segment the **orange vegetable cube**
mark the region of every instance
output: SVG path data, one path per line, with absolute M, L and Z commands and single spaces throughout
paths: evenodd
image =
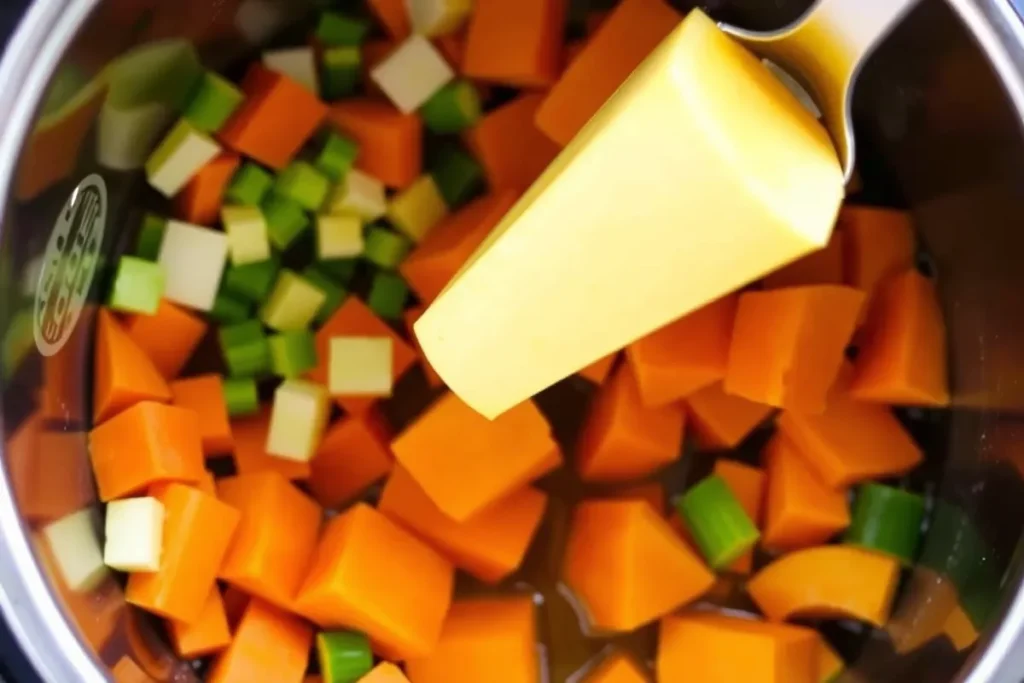
M 128 496 L 159 482 L 199 483 L 205 471 L 198 417 L 190 410 L 153 402 L 141 402 L 93 429 L 89 434 L 91 459 L 101 500 L 107 501 Z
M 475 79 L 518 87 L 542 87 L 551 85 L 560 75 L 562 64 L 562 37 L 567 3 L 548 0 L 491 0 L 477 4 L 470 18 L 463 68 L 465 75 Z
M 154 683 L 154 679 L 144 672 L 129 656 L 124 655 L 117 663 L 111 672 L 115 683 Z
M 616 653 L 605 658 L 603 662 L 593 670 L 583 679 L 583 683 L 646 683 L 648 679 L 633 659 L 628 654 Z
M 934 283 L 913 269 L 893 276 L 878 285 L 863 332 L 849 393 L 856 399 L 894 404 L 944 406 L 949 404 L 946 330 Z
M 536 646 L 537 634 L 535 606 L 531 596 L 478 598 L 453 601 L 436 648 L 428 657 L 410 659 L 407 663 L 409 678 L 417 683 L 479 683 L 483 681 L 503 681 L 529 683 L 537 683 L 541 680 L 540 663 Z
M 367 634 L 376 652 L 385 658 L 401 660 L 426 656 L 435 650 L 451 600 L 454 576 L 453 566 L 429 547 L 376 510 L 361 503 L 329 522 L 320 541 L 311 570 L 295 601 L 297 610 L 320 626 L 356 629 Z
M 391 188 L 405 188 L 422 173 L 422 121 L 417 114 L 403 114 L 386 101 L 354 98 L 331 105 L 329 117 L 332 123 L 344 134 L 360 145 L 359 153 L 354 167 L 375 177 Z
M 443 513 L 405 470 L 399 467 L 392 474 L 382 492 L 378 509 L 452 560 L 455 565 L 486 583 L 498 583 L 519 567 L 540 524 L 546 507 L 547 496 L 535 488 L 525 487 L 499 500 L 464 522 L 456 522 Z
M 208 374 L 175 381 L 170 384 L 173 405 L 193 410 L 199 417 L 203 448 L 207 456 L 230 452 L 233 446 L 233 440 L 226 402 L 224 398 L 222 376 L 215 374 Z
M 178 484 L 171 484 L 157 498 L 163 503 L 165 511 L 163 546 L 160 569 L 154 573 L 133 572 L 129 577 L 125 594 L 127 602 L 164 617 L 187 623 L 194 623 L 201 617 L 211 590 L 215 587 L 216 575 L 241 517 L 236 509 L 194 488 Z
M 582 503 L 575 509 L 564 559 L 562 578 L 587 612 L 591 625 L 597 629 L 615 631 L 629 631 L 664 616 L 708 591 L 715 582 L 715 576 L 657 513 L 644 501 L 593 500 Z
M 580 370 L 577 374 L 587 379 L 595 384 L 600 385 L 605 382 L 615 364 L 618 354 L 614 353 L 598 360 L 586 367 Z
M 542 475 L 538 467 L 554 463 L 551 455 L 557 448 L 546 419 L 531 401 L 524 402 L 492 421 L 477 413 L 454 394 L 449 393 L 436 402 L 392 443 L 392 450 L 400 464 L 416 481 L 440 510 L 456 521 L 465 521 L 485 508 Z
M 699 446 L 706 450 L 725 450 L 734 448 L 739 444 L 774 412 L 773 407 L 726 393 L 720 381 L 690 395 L 685 402 L 691 426 Z
M 218 496 L 222 501 L 238 510 L 241 515 L 241 521 L 217 577 L 247 593 L 288 609 L 309 568 L 319 535 L 322 513 L 318 505 L 277 472 L 270 471 L 222 479 L 217 483 Z
M 534 119 L 544 97 L 539 94 L 527 93 L 485 115 L 475 126 L 465 133 L 464 139 L 470 150 L 483 166 L 491 190 L 526 190 L 558 155 L 560 149 L 537 128 Z
M 94 423 L 101 423 L 123 410 L 141 401 L 169 402 L 172 396 L 167 384 L 146 354 L 121 327 L 111 312 L 101 308 L 97 317 L 96 347 L 94 370 Z
M 765 472 L 758 468 L 724 458 L 718 458 L 713 467 L 713 474 L 721 476 L 748 516 L 755 525 L 761 528 L 763 503 L 765 495 Z M 729 567 L 730 571 L 740 574 L 748 574 L 753 566 L 753 550 L 746 552 Z
M 610 481 L 641 478 L 678 459 L 681 455 L 685 416 L 683 408 L 676 404 L 651 409 L 642 403 L 637 381 L 630 367 L 624 364 L 619 366 L 612 377 L 599 391 L 591 406 L 588 417 L 580 435 L 575 464 L 581 477 L 589 481 Z
M 763 282 L 765 289 L 777 289 L 787 287 L 830 284 L 839 285 L 844 283 L 844 240 L 842 230 L 835 229 L 825 247 L 799 259 L 765 276 Z
M 822 544 L 850 524 L 849 509 L 845 492 L 829 488 L 806 463 L 806 457 L 799 454 L 794 446 L 782 434 L 776 434 L 765 450 L 765 464 L 768 475 L 766 508 L 762 539 L 763 546 L 774 550 L 788 551 Z
M 944 625 L 943 632 L 950 640 L 958 651 L 963 651 L 972 646 L 977 640 L 979 636 L 978 631 L 961 605 L 957 604 L 950 613 Z
M 219 134 L 221 141 L 230 148 L 277 170 L 283 169 L 318 128 L 327 115 L 327 107 L 308 89 L 284 75 L 266 68 L 259 62 L 253 62 L 240 85 L 247 98 L 227 122 Z
M 226 189 L 240 163 L 240 158 L 237 154 L 223 152 L 205 165 L 175 198 L 175 212 L 179 219 L 189 223 L 211 227 L 218 223 Z
M 433 390 L 444 386 L 444 382 L 433 368 L 429 361 L 424 354 L 413 329 L 416 322 L 422 315 L 425 311 L 425 307 L 421 306 L 416 306 L 406 311 L 403 315 L 403 317 L 408 335 L 413 342 L 428 384 Z
M 224 649 L 231 643 L 231 635 L 220 590 L 215 586 L 210 592 L 199 618 L 191 624 L 170 620 L 167 625 L 167 630 L 175 651 L 180 657 L 191 659 L 205 656 Z
M 397 666 L 389 662 L 381 662 L 369 673 L 360 679 L 358 683 L 410 683 L 409 680 Z
M 310 478 L 312 464 L 273 456 L 267 453 L 266 447 L 270 423 L 270 406 L 262 408 L 257 415 L 232 420 L 231 425 L 234 442 L 234 460 L 238 474 L 250 474 L 270 471 L 274 471 L 291 480 L 304 480 Z
M 127 318 L 125 326 L 128 334 L 147 355 L 165 379 L 172 379 L 177 377 L 206 333 L 207 323 L 201 318 L 162 298 L 157 311 L 154 315 L 134 315 Z
M 824 285 L 745 293 L 740 296 L 724 386 L 726 392 L 765 404 L 813 413 L 824 412 L 828 392 L 843 365 L 845 350 L 853 334 L 864 297 L 863 292 L 845 287 Z
M 740 681 L 751 683 L 817 683 L 818 635 L 813 629 L 797 626 L 768 623 L 707 613 L 693 613 L 663 620 L 660 627 L 657 662 L 657 680 L 662 681 L 678 681 L 691 680 L 703 683 L 736 683 Z
M 915 237 L 909 213 L 897 210 L 873 207 L 847 205 L 840 210 L 838 224 L 844 235 L 844 270 L 846 283 L 865 292 L 867 296 L 860 320 L 863 321 L 870 308 L 876 287 L 888 276 L 910 269 L 914 265 Z
M 246 609 L 233 640 L 227 650 L 216 659 L 206 679 L 208 683 L 302 683 L 307 666 L 313 639 L 313 630 L 299 618 L 259 600 L 253 600 Z
M 82 431 L 65 431 L 59 426 L 47 427 L 38 412 L 29 416 L 17 429 L 7 443 L 5 454 L 11 485 L 20 513 L 30 522 L 50 522 L 87 507 L 96 500 L 88 448 L 87 433 Z
M 644 403 L 651 406 L 660 406 L 688 396 L 701 389 L 721 380 L 725 377 L 738 297 L 729 295 L 703 307 L 629 345 L 626 350 L 628 359 L 637 378 Z
M 411 28 L 404 0 L 367 0 L 367 7 L 373 15 L 392 39 L 402 41 L 411 34 Z
M 389 436 L 383 418 L 374 410 L 364 415 L 344 417 L 329 427 L 310 465 L 310 490 L 320 504 L 329 509 L 337 509 L 363 492 L 371 485 L 387 476 L 392 470 L 394 459 L 389 446 Z

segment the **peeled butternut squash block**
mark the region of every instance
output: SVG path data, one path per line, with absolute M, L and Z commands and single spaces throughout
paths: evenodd
M 426 356 L 448 385 L 473 408 L 492 418 L 557 381 L 666 324 L 828 243 L 843 193 L 843 176 L 828 134 L 754 56 L 721 32 L 705 14 L 695 10 L 643 63 L 503 219 L 419 321 L 415 330 Z

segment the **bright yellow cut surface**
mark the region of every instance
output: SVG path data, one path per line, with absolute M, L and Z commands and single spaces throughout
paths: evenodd
M 416 325 L 416 333 L 431 364 L 458 395 L 478 411 L 491 418 L 563 378 L 673 320 L 827 243 L 843 194 L 843 174 L 828 134 L 759 60 L 720 31 L 706 15 L 694 10 L 618 91 L 504 219 Z

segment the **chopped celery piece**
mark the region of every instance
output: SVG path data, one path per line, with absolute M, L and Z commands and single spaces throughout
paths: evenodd
M 325 100 L 332 101 L 344 98 L 353 94 L 359 81 L 361 71 L 362 57 L 358 47 L 330 47 L 323 50 L 321 69 L 321 95 Z
M 297 379 L 287 379 L 275 391 L 266 448 L 268 454 L 286 459 L 307 462 L 312 458 L 320 442 L 329 416 L 330 400 L 326 388 L 316 383 Z
M 393 348 L 393 340 L 389 337 L 350 337 L 340 336 L 330 338 L 329 349 L 329 385 L 331 396 L 359 396 L 382 397 L 390 396 L 393 388 L 392 360 Z
M 362 253 L 364 248 L 363 229 L 362 221 L 357 216 L 333 215 L 321 215 L 316 218 L 317 256 L 320 261 L 325 260 L 356 257 Z
M 111 501 L 106 506 L 104 562 L 107 566 L 122 572 L 155 572 L 159 570 L 163 544 L 163 533 L 165 514 L 163 503 L 152 497 L 140 497 Z
M 920 495 L 880 484 L 868 483 L 859 487 L 850 524 L 843 539 L 845 543 L 862 547 L 892 556 L 909 565 L 915 561 L 922 534 L 921 528 L 925 510 L 924 501 Z
M 389 269 L 394 269 L 403 261 L 408 254 L 412 246 L 407 238 L 381 226 L 371 226 L 366 234 L 363 257 L 367 260 L 382 268 Z
M 47 541 L 57 568 L 68 589 L 76 593 L 88 593 L 99 585 L 108 574 L 103 558 L 94 514 L 92 508 L 85 508 L 69 514 L 43 527 L 42 535 Z
M 121 256 L 114 277 L 114 281 L 108 304 L 111 308 L 118 311 L 151 315 L 156 312 L 164 291 L 165 278 L 163 268 L 156 263 L 131 256 Z
M 234 265 L 242 265 L 266 261 L 272 256 L 266 221 L 260 209 L 253 206 L 223 206 L 221 212 L 221 217 L 224 230 L 228 237 L 229 254 Z
M 455 74 L 445 59 L 428 39 L 422 35 L 414 34 L 403 42 L 382 61 L 371 70 L 371 78 L 399 110 L 405 114 L 413 113 L 429 100 L 436 92 L 453 79 Z
M 198 130 L 205 133 L 214 133 L 219 131 L 244 100 L 244 93 L 232 83 L 215 73 L 207 71 L 203 76 L 184 113 L 184 117 Z
M 678 512 L 686 523 L 703 555 L 713 569 L 718 570 L 724 569 L 754 545 L 759 538 L 759 532 L 725 481 L 720 476 L 712 475 L 695 485 L 675 502 Z
M 368 638 L 362 633 L 350 631 L 319 632 L 316 639 L 317 656 L 324 683 L 355 683 L 360 680 L 373 669 L 374 659 Z
M 279 195 L 291 199 L 308 211 L 317 212 L 323 205 L 330 189 L 330 183 L 327 177 L 310 164 L 302 161 L 298 161 L 291 164 L 279 174 L 274 186 L 274 191 Z
M 371 27 L 369 22 L 336 12 L 324 12 L 320 17 L 315 34 L 317 38 L 325 47 L 356 46 L 362 44 Z
M 268 341 L 258 320 L 250 320 L 245 322 L 227 326 L 222 326 L 218 332 L 218 337 L 222 353 L 230 374 L 235 377 L 252 377 L 268 372 L 270 365 L 270 357 Z
M 331 259 L 329 260 L 321 261 L 316 264 L 316 268 L 322 272 L 331 276 L 334 280 L 343 285 L 347 285 L 353 279 L 358 263 L 356 259 Z
M 328 213 L 338 215 L 357 215 L 365 221 L 372 221 L 382 217 L 386 211 L 387 205 L 385 188 L 381 180 L 353 168 L 335 190 L 328 202 Z
M 421 108 L 420 114 L 426 127 L 431 131 L 438 134 L 449 134 L 461 132 L 475 125 L 481 117 L 482 110 L 479 95 L 474 85 L 466 80 L 456 80 L 446 85 L 436 92 Z
M 208 312 L 208 316 L 213 320 L 223 324 L 230 324 L 243 322 L 251 318 L 252 310 L 252 305 L 247 301 L 237 298 L 229 292 L 223 291 L 217 295 L 212 309 Z
M 273 185 L 274 181 L 272 175 L 261 167 L 251 162 L 245 162 L 235 174 L 225 194 L 225 202 L 245 206 L 259 206 Z
M 148 212 L 144 217 L 137 239 L 135 252 L 137 257 L 150 261 L 154 261 L 158 258 L 168 219 Z
M 315 93 L 319 93 L 319 80 L 317 72 L 315 50 L 311 47 L 295 47 L 264 52 L 262 63 L 269 69 L 289 78 Z
M 409 289 L 402 277 L 392 272 L 382 271 L 375 275 L 367 301 L 369 306 L 379 317 L 389 320 L 396 321 L 401 319 L 408 296 Z
M 259 316 L 266 326 L 277 331 L 300 330 L 309 326 L 326 299 L 326 294 L 308 280 L 291 270 L 283 269 L 279 275 L 271 294 L 261 308 Z
M 447 144 L 436 151 L 431 157 L 429 170 L 446 205 L 453 209 L 466 203 L 485 188 L 485 177 L 483 168 L 479 161 L 459 145 Z
M 267 222 L 269 240 L 274 246 L 282 250 L 287 249 L 294 241 L 309 225 L 309 219 L 302 206 L 293 200 L 279 195 L 271 194 L 262 203 L 262 209 Z
M 224 378 L 222 382 L 222 389 L 229 416 L 234 417 L 252 415 L 259 412 L 259 398 L 256 380 L 252 378 Z
M 167 225 L 158 260 L 165 273 L 165 297 L 173 302 L 202 311 L 208 311 L 212 308 L 226 264 L 228 247 L 227 236 L 221 231 L 170 220 Z
M 317 354 L 314 334 L 309 330 L 293 330 L 270 336 L 269 341 L 271 360 L 271 367 L 274 374 L 284 378 L 294 378 L 317 366 Z
M 181 120 L 170 132 L 151 154 L 145 165 L 146 176 L 150 185 L 165 196 L 170 198 L 178 194 L 191 179 L 210 161 L 220 152 L 220 146 L 208 136 L 192 127 L 187 121 Z
M 316 159 L 315 166 L 332 181 L 339 182 L 350 170 L 358 155 L 359 149 L 358 143 L 336 133 L 331 132 L 327 136 L 322 149 Z
M 325 299 L 313 322 L 317 324 L 323 324 L 331 317 L 344 301 L 348 293 L 340 284 L 336 284 L 330 277 L 313 266 L 309 266 L 303 272 L 303 276 L 325 293 Z
M 268 296 L 278 275 L 280 264 L 277 256 L 273 256 L 264 262 L 229 267 L 226 272 L 223 286 L 225 291 L 233 295 L 254 303 L 262 303 Z
M 391 224 L 415 242 L 420 242 L 448 213 L 448 208 L 431 175 L 423 175 L 406 188 L 393 197 L 388 207 L 387 217 Z

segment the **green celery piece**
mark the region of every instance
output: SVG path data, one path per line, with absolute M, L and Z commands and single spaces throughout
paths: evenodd
M 352 47 L 334 47 L 323 50 L 321 69 L 321 96 L 328 101 L 335 101 L 353 94 L 359 81 L 361 69 L 362 57 L 358 48 Z
M 405 259 L 412 247 L 411 242 L 405 237 L 382 226 L 370 226 L 366 236 L 363 258 L 382 268 L 389 269 L 394 269 Z
M 252 317 L 252 304 L 242 299 L 237 298 L 229 292 L 220 291 L 215 299 L 213 307 L 208 313 L 209 318 L 223 324 L 231 324 L 244 322 Z
M 368 297 L 368 305 L 379 317 L 389 320 L 396 321 L 401 319 L 409 291 L 408 287 L 402 277 L 392 272 L 382 271 L 375 275 Z
M 280 250 L 286 250 L 304 230 L 310 226 L 310 219 L 300 204 L 292 199 L 272 193 L 262 202 L 261 207 L 267 220 L 268 236 L 272 244 Z
M 319 271 L 332 277 L 339 284 L 345 286 L 349 284 L 354 276 L 358 265 L 357 259 L 352 258 L 348 259 L 332 259 L 316 262 L 316 267 Z
M 226 203 L 247 206 L 259 206 L 273 185 L 274 181 L 272 175 L 261 167 L 251 162 L 245 162 L 235 174 L 225 194 Z
M 196 49 L 192 43 L 184 40 L 167 40 L 143 45 L 123 55 L 109 69 L 109 90 L 107 105 L 115 108 L 124 110 L 152 103 L 160 103 L 168 106 L 178 113 L 183 113 L 205 72 Z
M 922 523 L 926 509 L 922 496 L 896 488 L 874 483 L 866 483 L 859 488 L 854 506 L 850 524 L 844 536 L 844 542 L 895 557 L 907 566 L 915 562 L 922 535 Z
M 223 378 L 222 389 L 229 416 L 234 417 L 253 415 L 259 412 L 259 400 L 257 382 L 252 378 Z
M 373 669 L 374 661 L 370 645 L 366 636 L 361 633 L 350 631 L 332 631 L 318 633 L 316 640 L 316 650 L 321 671 L 324 677 L 324 683 L 354 683 L 360 680 Z
M 269 339 L 269 343 L 271 358 L 271 367 L 274 374 L 284 378 L 295 378 L 316 367 L 317 363 L 317 354 L 315 336 L 310 330 L 293 330 L 272 335 Z
M 464 80 L 457 80 L 449 83 L 436 92 L 420 109 L 420 114 L 427 129 L 437 134 L 449 134 L 461 132 L 475 125 L 482 116 L 482 108 L 478 92 L 473 84 Z
M 454 209 L 466 203 L 485 188 L 485 175 L 481 163 L 457 143 L 447 143 L 432 154 L 428 172 L 433 178 L 446 204 L 450 209 Z
M 238 266 L 231 265 L 227 268 L 222 286 L 226 292 L 254 303 L 262 303 L 269 295 L 280 269 L 280 259 L 275 255 L 266 261 Z
M 322 291 L 326 297 L 314 320 L 315 324 L 323 324 L 334 314 L 344 301 L 348 294 L 345 288 L 333 281 L 331 277 L 320 270 L 315 265 L 310 265 L 302 272 L 303 276 Z
M 307 210 L 315 213 L 319 211 L 324 203 L 330 190 L 330 183 L 328 178 L 309 163 L 302 161 L 298 161 L 291 164 L 279 174 L 274 186 L 274 191 L 280 196 L 293 200 Z
M 222 353 L 231 376 L 236 377 L 253 377 L 266 373 L 270 367 L 270 354 L 268 341 L 259 320 L 249 320 L 245 322 L 221 327 L 218 332 L 218 338 Z
M 232 83 L 215 73 L 206 71 L 200 81 L 184 113 L 184 117 L 191 122 L 196 129 L 206 133 L 214 133 L 219 131 L 244 100 L 244 93 Z
M 315 162 L 315 167 L 331 180 L 335 182 L 342 180 L 351 168 L 359 152 L 359 144 L 346 137 L 330 132 L 327 136 L 323 147 Z
M 108 303 L 111 308 L 118 311 L 150 315 L 155 314 L 164 291 L 165 277 L 163 268 L 158 263 L 131 256 L 122 256 L 119 261 L 114 278 L 114 282 Z
M 148 213 L 144 217 L 137 239 L 135 253 L 138 258 L 155 262 L 158 258 L 167 224 L 167 219 L 156 214 Z
M 719 476 L 713 475 L 706 478 L 691 488 L 675 504 L 678 511 L 686 523 L 703 555 L 713 569 L 718 570 L 726 568 L 756 543 L 761 535 L 725 481 Z
M 316 285 L 297 273 L 287 268 L 281 271 L 270 294 L 259 309 L 259 318 L 267 327 L 276 331 L 286 331 L 304 329 L 312 323 L 326 300 L 326 293 L 319 289 Z
M 320 16 L 315 35 L 324 47 L 357 46 L 363 43 L 371 27 L 369 22 L 336 12 L 325 12 Z

